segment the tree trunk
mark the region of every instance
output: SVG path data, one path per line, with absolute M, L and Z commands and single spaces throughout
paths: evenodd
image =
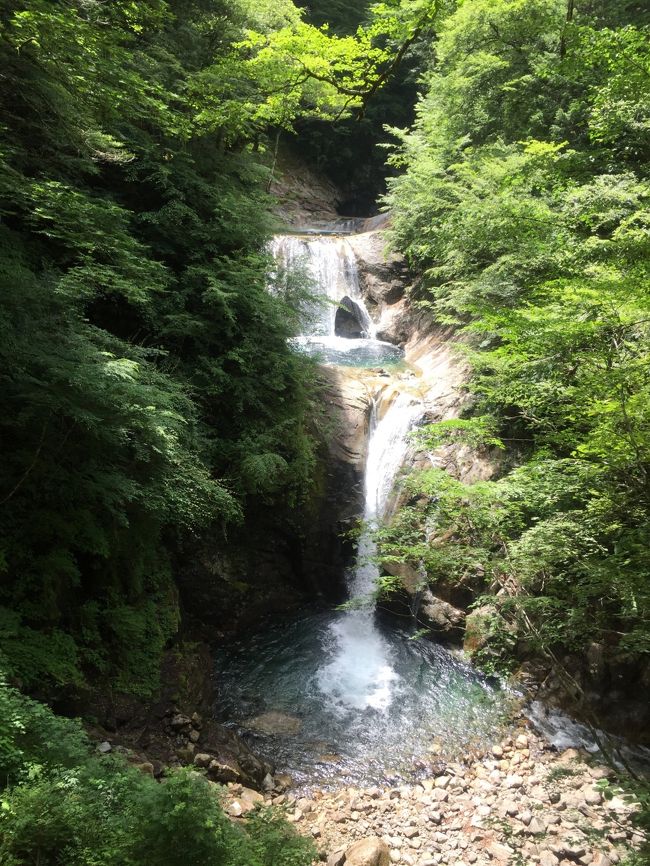
M 566 52 L 566 35 L 567 25 L 571 24 L 573 20 L 575 8 L 575 0 L 568 0 L 567 5 L 566 21 L 563 30 L 560 43 L 560 58 L 564 59 Z

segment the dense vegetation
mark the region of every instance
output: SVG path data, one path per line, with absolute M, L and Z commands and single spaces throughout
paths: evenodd
M 149 695 L 158 684 L 161 652 L 178 631 L 180 611 L 174 563 L 196 535 L 224 540 L 230 527 L 273 505 L 279 517 L 308 494 L 315 454 L 307 416 L 312 398 L 311 366 L 287 346 L 297 327 L 305 288 L 280 279 L 269 293 L 267 244 L 272 232 L 268 141 L 303 117 L 340 118 L 362 106 L 391 73 L 395 51 L 429 15 L 428 5 L 378 3 L 365 29 L 338 37 L 308 24 L 291 0 L 59 0 L 1 0 L 0 5 L 0 186 L 2 197 L 0 232 L 0 434 L 4 458 L 0 470 L 0 668 L 12 684 L 49 699 L 89 688 Z M 312 854 L 275 816 L 258 815 L 241 831 L 224 818 L 211 784 L 195 775 L 171 775 L 162 785 L 118 763 L 91 756 L 79 728 L 8 687 L 0 680 L 0 858 L 4 864 L 181 863 L 301 866 Z
M 650 65 L 648 13 L 643 4 L 586 0 L 470 0 L 445 20 L 414 130 L 402 134 L 392 161 L 404 170 L 392 183 L 388 203 L 394 212 L 394 241 L 423 276 L 416 300 L 437 321 L 462 328 L 474 395 L 472 417 L 427 427 L 418 434 L 428 449 L 463 441 L 505 451 L 504 466 L 516 466 L 498 480 L 467 485 L 440 469 L 428 470 L 408 479 L 414 505 L 405 508 L 383 540 L 383 555 L 423 566 L 432 584 L 449 579 L 482 595 L 492 654 L 500 643 L 506 658 L 518 640 L 546 651 L 584 650 L 592 642 L 602 643 L 622 659 L 641 660 L 650 652 L 650 484 L 650 222 Z
M 310 842 L 299 837 L 280 815 L 269 810 L 256 812 L 242 825 L 236 826 L 221 810 L 218 788 L 191 771 L 180 771 L 167 777 L 163 785 L 118 758 L 94 756 L 78 723 L 54 716 L 48 709 L 0 683 L 0 711 L 3 723 L 0 733 L 0 778 L 11 785 L 0 800 L 0 861 L 6 866 L 27 864 L 79 866 L 133 866 L 143 863 L 170 866 L 309 866 L 314 853 Z
M 308 494 L 316 454 L 307 416 L 313 396 L 311 363 L 289 349 L 306 288 L 284 279 L 269 293 L 266 245 L 274 226 L 267 191 L 278 133 L 300 133 L 307 153 L 367 206 L 381 184 L 381 127 L 410 125 L 418 76 L 428 70 L 413 129 L 400 132 L 389 167 L 395 241 L 423 277 L 414 299 L 436 321 L 463 329 L 475 396 L 472 416 L 419 431 L 426 448 L 462 441 L 506 452 L 509 471 L 496 481 L 467 486 L 443 470 L 422 471 L 408 480 L 413 499 L 382 538 L 382 554 L 424 568 L 431 583 L 451 579 L 489 598 L 490 626 L 507 654 L 519 635 L 540 649 L 583 649 L 596 639 L 635 661 L 650 651 L 649 473 L 650 469 L 649 104 L 648 14 L 642 4 L 612 0 L 398 0 L 370 3 L 231 0 L 0 0 L 0 216 L 0 439 L 0 666 L 12 684 L 48 697 L 90 685 L 148 695 L 157 685 L 161 652 L 178 631 L 180 613 L 174 559 L 197 534 L 219 538 L 257 509 L 293 507 Z M 171 774 L 162 785 L 124 764 L 92 754 L 78 724 L 60 719 L 0 679 L 0 852 L 2 863 L 296 865 L 310 863 L 311 853 L 273 814 L 256 814 L 244 831 L 223 817 L 214 787 L 196 774 Z
M 314 449 L 305 428 L 308 368 L 286 345 L 297 322 L 295 299 L 266 292 L 266 245 L 271 229 L 263 152 L 266 133 L 276 125 L 288 129 L 298 113 L 336 114 L 361 100 L 338 90 L 364 90 L 360 70 L 376 75 L 387 53 L 356 40 L 332 38 L 304 23 L 290 0 L 277 0 L 262 7 L 249 2 L 72 2 L 35 2 L 2 3 L 2 224 L 0 234 L 3 303 L 1 320 L 3 465 L 0 470 L 1 538 L 0 636 L 6 670 L 26 684 L 80 685 L 90 674 L 131 690 L 150 691 L 155 684 L 160 650 L 178 626 L 177 594 L 170 566 L 170 551 L 185 534 L 205 530 L 218 535 L 256 500 L 294 502 L 307 490 Z

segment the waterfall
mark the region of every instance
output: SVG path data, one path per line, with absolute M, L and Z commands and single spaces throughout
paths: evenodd
M 305 233 L 276 237 L 272 249 L 279 266 L 270 286 L 271 292 L 286 272 L 288 288 L 299 282 L 300 272 L 305 270 L 329 303 L 317 307 L 305 322 L 302 337 L 291 342 L 296 350 L 315 355 L 320 363 L 370 369 L 360 377 L 376 392 L 371 412 L 364 478 L 363 528 L 358 544 L 356 565 L 345 575 L 351 605 L 343 610 L 311 610 L 290 621 L 283 620 L 244 640 L 223 646 L 218 664 L 219 690 L 218 710 L 223 719 L 255 734 L 261 753 L 303 785 L 334 783 L 372 785 L 412 778 L 428 759 L 426 749 L 433 739 L 445 745 L 446 755 L 461 756 L 478 742 L 493 743 L 504 719 L 503 700 L 492 685 L 433 641 L 413 640 L 412 628 L 375 616 L 374 596 L 379 575 L 376 560 L 375 531 L 390 512 L 393 488 L 408 451 L 408 433 L 425 411 L 421 402 L 405 392 L 397 393 L 403 377 L 386 372 L 404 359 L 401 348 L 378 339 L 361 295 L 357 265 L 352 246 L 334 232 L 322 235 Z M 259 719 L 267 712 L 289 721 L 291 726 L 272 734 L 260 733 Z
M 387 709 L 393 701 L 399 678 L 393 666 L 389 644 L 375 626 L 373 597 L 379 572 L 374 562 L 376 551 L 373 534 L 381 520 L 397 473 L 406 455 L 408 445 L 406 435 L 421 410 L 415 400 L 407 394 L 399 394 L 384 413 L 382 404 L 373 403 L 365 475 L 364 529 L 359 540 L 356 566 L 346 575 L 351 607 L 333 620 L 325 639 L 327 660 L 316 673 L 316 685 L 335 710 L 346 712 L 351 709 Z M 327 358 L 337 363 L 346 363 L 343 358 L 381 362 L 399 349 L 376 339 L 376 331 L 362 298 L 356 259 L 351 245 L 342 237 L 319 235 L 281 235 L 274 239 L 272 249 L 275 259 L 287 270 L 302 266 L 328 301 L 312 315 L 308 333 L 299 338 L 302 343 L 331 350 Z M 357 329 L 359 338 L 350 337 L 350 327 Z
M 320 236 L 278 235 L 272 242 L 271 250 L 276 260 L 285 268 L 304 267 L 325 300 L 313 313 L 309 327 L 310 333 L 303 335 L 306 339 L 316 337 L 337 338 L 336 320 L 342 303 L 358 321 L 362 337 L 375 339 L 375 328 L 361 295 L 356 257 L 350 245 L 344 238 L 333 236 Z
M 374 561 L 376 551 L 373 534 L 382 519 L 396 476 L 408 449 L 407 434 L 421 412 L 421 406 L 408 394 L 399 394 L 380 420 L 377 403 L 373 403 L 368 451 L 365 470 L 364 527 L 359 541 L 356 565 L 348 576 L 348 589 L 352 606 L 331 624 L 327 642 L 328 662 L 318 670 L 317 681 L 319 689 L 339 711 L 366 709 L 387 710 L 399 690 L 399 677 L 394 668 L 390 646 L 375 626 L 373 594 L 380 573 Z

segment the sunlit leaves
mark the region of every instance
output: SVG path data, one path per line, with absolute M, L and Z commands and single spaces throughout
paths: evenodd
M 445 567 L 454 579 L 498 592 L 496 604 L 537 644 L 578 648 L 601 630 L 624 651 L 646 652 L 650 621 L 650 566 L 637 541 L 648 528 L 650 447 L 650 347 L 649 192 L 647 177 L 647 33 L 644 28 L 590 16 L 578 3 L 574 20 L 566 22 L 566 4 L 549 0 L 477 0 L 460 4 L 441 34 L 439 58 L 413 132 L 399 134 L 394 162 L 406 171 L 391 184 L 394 239 L 423 274 L 414 298 L 438 320 L 463 324 L 468 341 L 463 354 L 472 363 L 477 416 L 424 428 L 419 440 L 436 454 L 465 442 L 482 448 L 478 434 L 485 418 L 521 467 L 488 484 L 450 486 L 442 477 L 425 473 L 410 480 L 411 493 L 428 499 L 399 513 L 386 541 L 386 550 L 412 564 L 424 563 L 432 580 L 444 579 Z

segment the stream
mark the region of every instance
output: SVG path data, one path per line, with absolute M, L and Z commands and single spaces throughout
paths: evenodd
M 374 594 L 379 571 L 374 559 L 373 529 L 385 518 L 386 505 L 408 451 L 408 434 L 425 412 L 419 400 L 404 391 L 389 401 L 376 394 L 373 404 L 365 470 L 363 528 L 358 543 L 356 562 L 346 576 L 349 601 L 344 610 L 311 612 L 222 650 L 218 659 L 219 715 L 248 739 L 252 747 L 303 786 L 347 783 L 362 785 L 395 783 L 421 773 L 436 755 L 459 757 L 492 742 L 507 720 L 512 697 L 445 648 L 413 634 L 413 628 L 376 616 Z M 401 349 L 376 339 L 374 326 L 361 296 L 355 258 L 348 243 L 342 237 L 286 235 L 274 240 L 274 255 L 285 267 L 299 264 L 307 269 L 329 300 L 311 312 L 309 332 L 297 340 L 297 349 L 317 355 L 322 362 L 354 366 L 389 365 L 402 359 Z

